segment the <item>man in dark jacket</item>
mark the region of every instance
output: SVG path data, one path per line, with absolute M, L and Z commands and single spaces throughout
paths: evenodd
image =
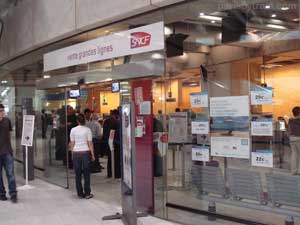
M 114 162 L 115 178 L 119 178 L 121 177 L 120 156 L 120 124 L 119 111 L 117 110 L 113 110 L 111 114 L 111 117 L 104 121 L 103 128 L 103 142 L 108 144 L 109 135 L 111 130 L 115 130 L 115 134 L 113 142 L 114 150 Z M 111 150 L 109 150 L 108 153 L 107 173 L 107 177 L 111 177 L 112 176 L 111 163 Z
M 10 120 L 6 117 L 4 115 L 5 113 L 3 104 L 0 104 L 0 200 L 3 201 L 7 200 L 6 193 L 6 192 L 3 181 L 2 172 L 3 168 L 5 169 L 7 178 L 8 180 L 9 194 L 13 203 L 17 203 L 17 197 L 16 182 L 14 174 L 14 160 L 12 155 L 11 136 L 10 132 L 12 131 L 12 128 Z

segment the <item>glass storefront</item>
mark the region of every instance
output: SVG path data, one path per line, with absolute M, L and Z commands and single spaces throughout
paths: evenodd
M 150 212 L 157 216 L 188 224 L 199 224 L 199 219 L 206 219 L 203 214 L 211 204 L 216 204 L 217 214 L 227 216 L 232 219 L 241 219 L 241 223 L 247 221 L 256 221 L 268 224 L 282 224 L 286 216 L 299 216 L 300 204 L 300 180 L 297 169 L 300 159 L 296 145 L 290 137 L 288 122 L 293 118 L 292 108 L 300 105 L 297 97 L 300 78 L 299 25 L 299 1 L 210 1 L 198 0 L 176 5 L 76 36 L 46 48 L 43 53 L 136 27 L 164 20 L 165 30 L 165 50 L 134 55 L 76 65 L 43 73 L 41 66 L 41 54 L 38 62 L 32 56 L 31 63 L 22 68 L 11 69 L 14 65 L 10 65 L 1 74 L 0 101 L 7 105 L 7 113 L 13 122 L 16 158 L 19 162 L 23 160 L 23 151 L 20 146 L 20 137 L 24 110 L 32 110 L 36 116 L 36 134 L 33 155 L 36 175 L 61 186 L 66 187 L 72 186 L 74 176 L 68 151 L 68 134 L 75 114 L 89 107 L 98 116 L 100 123 L 108 117 L 111 109 L 117 109 L 121 102 L 128 102 L 136 98 L 134 90 L 137 84 L 151 82 L 151 113 L 153 124 L 152 162 L 153 166 L 153 191 L 153 208 L 148 208 L 142 204 L 140 210 Z M 153 62 L 163 63 L 163 70 L 158 69 L 150 74 L 148 65 L 160 65 Z M 116 93 L 112 90 L 113 82 L 120 86 L 120 91 Z M 70 96 L 79 90 L 80 96 Z M 22 74 L 16 80 L 16 74 Z

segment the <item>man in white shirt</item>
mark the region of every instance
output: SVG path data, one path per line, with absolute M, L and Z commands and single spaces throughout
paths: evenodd
M 95 160 L 93 144 L 92 139 L 92 133 L 89 128 L 85 126 L 85 118 L 83 114 L 78 114 L 77 120 L 78 126 L 71 129 L 70 138 L 70 147 L 73 154 L 73 162 L 76 178 L 76 186 L 77 194 L 79 198 L 84 198 L 88 199 L 94 197 L 91 193 L 90 182 L 90 162 Z M 82 172 L 84 177 L 84 190 L 81 182 Z

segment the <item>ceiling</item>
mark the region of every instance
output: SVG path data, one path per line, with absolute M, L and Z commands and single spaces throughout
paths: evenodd
M 10 7 L 17 5 L 17 4 L 19 0 L 0 0 L 0 17 L 4 16 L 7 12 Z

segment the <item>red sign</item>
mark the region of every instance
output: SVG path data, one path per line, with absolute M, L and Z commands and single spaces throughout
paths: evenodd
M 131 33 L 131 40 L 130 38 L 131 45 L 131 49 L 136 48 L 138 48 L 148 46 L 150 45 L 151 37 L 152 36 L 148 33 L 144 32 L 133 32 L 135 33 Z

